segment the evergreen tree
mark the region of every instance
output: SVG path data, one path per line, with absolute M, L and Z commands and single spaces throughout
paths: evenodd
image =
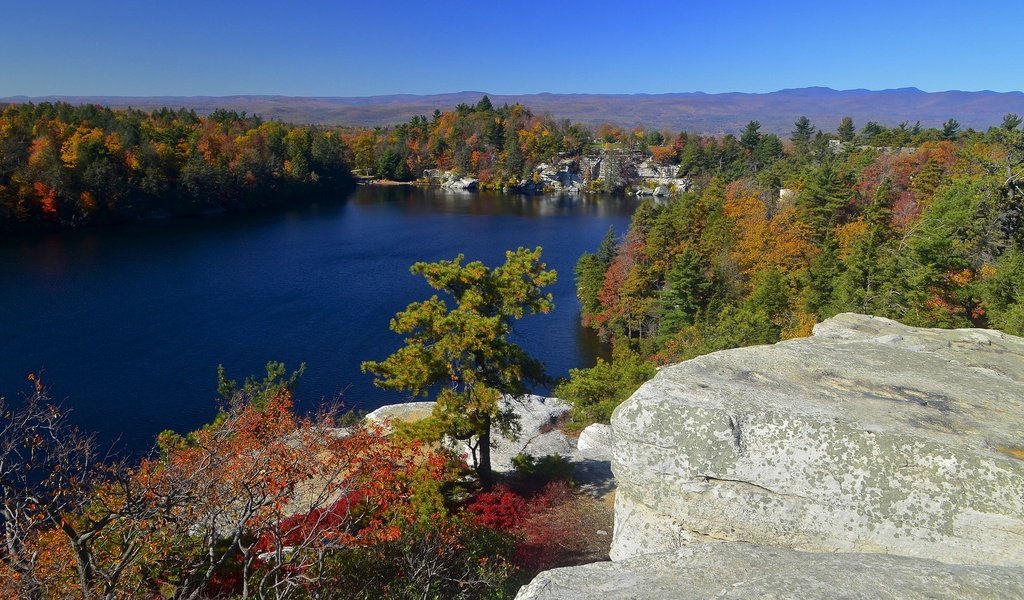
M 864 211 L 864 217 L 868 230 L 854 242 L 849 254 L 843 262 L 844 270 L 836 280 L 833 298 L 834 312 L 854 311 L 869 314 L 889 315 L 889 308 L 882 293 L 887 283 L 883 274 L 886 270 L 886 260 L 883 249 L 890 236 L 891 211 L 889 207 L 892 200 L 891 180 L 887 178 L 879 185 L 874 197 Z
M 614 226 L 609 226 L 608 230 L 603 238 L 596 255 L 601 264 L 606 268 L 609 266 L 614 258 L 616 250 L 616 235 Z
M 683 327 L 694 323 L 700 311 L 705 307 L 714 283 L 708 275 L 708 266 L 703 258 L 693 250 L 688 248 L 676 257 L 667 275 L 665 285 L 660 295 L 658 306 L 660 317 L 659 336 L 663 338 L 671 335 Z
M 855 129 L 853 121 L 851 117 L 847 116 L 842 119 L 842 120 L 837 130 L 838 138 L 842 143 L 849 143 L 853 142 L 855 135 Z
M 804 293 L 804 307 L 806 311 L 818 316 L 819 320 L 833 315 L 828 309 L 832 304 L 833 288 L 841 272 L 838 243 L 834 235 L 829 234 L 822 242 L 820 252 L 810 263 L 807 273 L 807 282 Z
M 835 223 L 838 211 L 845 206 L 850 195 L 848 187 L 838 171 L 838 167 L 832 159 L 823 162 L 811 172 L 805 187 L 796 198 L 796 206 L 801 220 L 812 228 L 817 239 L 822 240 Z
M 805 155 L 809 152 L 811 141 L 815 133 L 816 128 L 811 123 L 809 119 L 805 116 L 801 116 L 794 124 L 794 129 L 791 135 L 791 141 L 793 142 L 797 155 Z
M 744 149 L 750 154 L 754 152 L 761 140 L 761 135 L 759 132 L 761 125 L 758 121 L 751 120 L 747 125 L 741 134 L 740 138 L 740 142 Z
M 484 95 L 477 104 L 475 108 L 475 112 L 491 112 L 494 110 L 491 101 L 487 95 Z
M 958 137 L 960 129 L 960 123 L 956 120 L 950 117 L 943 125 L 941 136 L 945 140 L 954 140 Z
M 532 251 L 523 248 L 506 252 L 506 264 L 492 269 L 477 261 L 462 265 L 463 256 L 459 254 L 454 260 L 414 264 L 410 271 L 424 276 L 430 286 L 445 293 L 455 304 L 451 306 L 436 295 L 426 301 L 413 303 L 391 320 L 391 330 L 406 336 L 405 345 L 383 361 L 365 361 L 361 368 L 375 375 L 374 385 L 387 389 L 408 391 L 416 395 L 426 395 L 440 386 L 432 418 L 435 433 L 470 443 L 475 466 L 482 485 L 490 487 L 492 480 L 490 453 L 492 424 L 508 435 L 516 432 L 515 414 L 502 405 L 502 395 L 518 398 L 527 393 L 527 384 L 547 381 L 542 365 L 509 339 L 514 321 L 529 313 L 547 313 L 553 308 L 552 295 L 541 290 L 555 282 L 557 274 L 540 261 L 540 247 Z

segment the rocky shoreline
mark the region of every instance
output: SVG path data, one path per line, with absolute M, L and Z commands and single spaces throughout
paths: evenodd
M 430 169 L 424 170 L 420 181 L 450 191 L 474 191 L 484 188 L 511 193 L 530 194 L 561 193 L 576 194 L 614 190 L 623 190 L 641 196 L 665 197 L 691 188 L 693 183 L 690 178 L 677 176 L 677 167 L 657 164 L 647 156 L 639 153 L 613 152 L 604 152 L 598 155 L 558 159 L 558 162 L 538 164 L 527 177 L 514 182 L 485 183 L 474 177 L 462 174 L 454 170 Z

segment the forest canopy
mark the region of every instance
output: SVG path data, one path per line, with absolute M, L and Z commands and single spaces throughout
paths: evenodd
M 1024 136 L 1017 115 L 1007 115 L 1001 124 L 984 132 L 962 131 L 952 118 L 939 129 L 904 126 L 888 129 L 869 122 L 857 134 L 851 121 L 843 120 L 835 134 L 825 134 L 804 118 L 795 122 L 792 137 L 775 152 L 762 152 L 766 139 L 753 121 L 739 139 L 726 136 L 720 145 L 734 145 L 734 158 L 716 165 L 699 158 L 695 189 L 666 201 L 648 201 L 637 208 L 628 231 L 619 239 L 607 239 L 599 252 L 582 256 L 575 271 L 584 322 L 614 344 L 616 361 L 573 373 L 572 381 L 555 391 L 576 404 L 578 420 L 607 420 L 613 407 L 638 386 L 636 356 L 655 364 L 669 364 L 721 349 L 769 343 L 810 334 L 814 323 L 846 311 L 889 317 L 913 326 L 994 328 L 1018 335 L 1024 334 Z M 628 389 L 608 388 L 607 381 L 630 382 Z M 688 137 L 675 161 L 690 155 Z
M 66 103 L 16 104 L 0 110 L 0 230 L 57 227 L 225 211 L 242 211 L 289 203 L 318 194 L 330 194 L 348 189 L 352 182 L 346 148 L 339 130 L 264 121 L 259 117 L 219 109 L 205 118 L 185 109 L 163 109 L 147 113 L 137 110 L 113 110 L 94 105 L 74 106 Z

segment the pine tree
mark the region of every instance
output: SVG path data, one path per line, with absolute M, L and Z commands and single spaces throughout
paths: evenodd
M 844 143 L 849 143 L 853 141 L 855 136 L 855 129 L 853 121 L 851 117 L 847 116 L 842 119 L 842 121 L 837 130 L 839 140 Z
M 464 256 L 459 255 L 454 260 L 414 264 L 410 271 L 424 276 L 430 286 L 445 293 L 454 303 L 453 307 L 436 295 L 423 302 L 414 302 L 392 319 L 391 330 L 405 336 L 405 345 L 383 361 L 366 361 L 360 366 L 375 375 L 374 385 L 387 389 L 408 391 L 416 395 L 426 395 L 439 387 L 432 419 L 435 423 L 434 432 L 469 442 L 478 476 L 483 485 L 490 486 L 492 479 L 490 452 L 492 424 L 505 433 L 514 434 L 516 430 L 515 414 L 502 405 L 503 394 L 517 399 L 526 393 L 528 384 L 546 382 L 543 365 L 509 340 L 514 321 L 529 313 L 546 313 L 553 309 L 552 295 L 541 290 L 555 282 L 557 274 L 540 261 L 540 247 L 532 251 L 523 248 L 506 252 L 506 264 L 492 269 L 477 261 L 463 265 Z
M 794 129 L 791 135 L 791 140 L 794 144 L 797 155 L 804 155 L 808 153 L 810 149 L 810 144 L 816 129 L 806 116 L 801 116 L 794 124 Z

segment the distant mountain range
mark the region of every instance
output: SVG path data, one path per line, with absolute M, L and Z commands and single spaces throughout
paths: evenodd
M 876 91 L 860 89 L 840 91 L 816 86 L 765 93 L 573 94 L 542 94 L 510 95 L 488 94 L 494 106 L 519 102 L 534 111 L 589 124 L 609 123 L 627 127 L 638 125 L 671 132 L 690 131 L 715 134 L 739 132 L 751 119 L 762 123 L 762 131 L 788 135 L 796 119 L 803 114 L 823 130 L 832 131 L 844 116 L 852 117 L 858 129 L 870 120 L 891 126 L 907 121 L 912 125 L 919 120 L 924 127 L 938 126 L 949 118 L 956 118 L 963 127 L 985 128 L 999 124 L 1006 113 L 1024 114 L 1024 92 L 961 91 L 925 92 L 913 87 Z M 152 97 L 94 96 L 0 97 L 0 103 L 59 101 L 148 109 L 164 107 L 188 107 L 204 115 L 217 108 L 248 112 L 287 122 L 359 126 L 390 125 L 406 121 L 415 115 L 431 115 L 435 109 L 448 110 L 461 103 L 474 104 L 486 93 L 471 91 L 436 95 L 399 95 L 356 97 L 225 96 L 164 96 Z

